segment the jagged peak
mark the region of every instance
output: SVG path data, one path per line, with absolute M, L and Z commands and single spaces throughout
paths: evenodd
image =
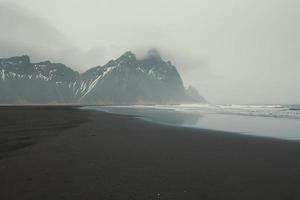
M 130 51 L 127 51 L 116 60 L 130 59 L 136 60 L 136 55 Z
M 191 99 L 192 100 L 198 102 L 207 102 L 207 100 L 202 96 L 201 96 L 196 88 L 190 85 L 189 86 L 185 88 L 186 92 L 186 95 L 190 97 Z
M 145 59 L 151 59 L 158 60 L 162 60 L 162 59 L 159 52 L 156 48 L 151 48 L 153 49 L 149 49 L 146 54 L 144 58 Z
M 26 63 L 30 63 L 30 59 L 28 55 L 23 55 L 19 56 L 16 56 L 5 59 L 5 60 L 14 61 L 22 61 Z
M 47 60 L 45 61 L 43 61 L 38 63 L 34 63 L 34 65 L 44 65 L 50 67 L 59 67 L 68 68 L 72 70 L 73 72 L 74 70 L 66 66 L 65 64 L 61 63 L 52 63 L 51 61 Z
M 48 60 L 47 61 L 43 61 L 35 64 L 46 65 L 51 65 L 52 63 Z
M 107 61 L 109 62 L 105 65 L 111 65 L 115 64 L 115 60 L 111 59 L 113 60 Z M 102 66 L 97 66 L 100 67 Z

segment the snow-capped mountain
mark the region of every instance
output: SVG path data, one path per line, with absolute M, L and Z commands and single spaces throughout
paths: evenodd
M 39 63 L 31 63 L 28 56 L 21 56 L 19 57 L 14 57 L 6 59 L 0 59 L 0 103 L 10 104 L 21 103 L 55 103 L 76 102 L 73 94 L 70 88 L 72 83 L 79 77 L 79 73 L 74 71 L 62 64 L 55 64 L 48 61 Z
M 139 60 L 133 53 L 128 51 L 116 60 L 112 60 L 103 66 L 98 66 L 91 69 L 82 74 L 76 72 L 62 64 L 48 61 L 37 63 L 31 63 L 28 56 L 13 57 L 6 59 L 0 59 L 0 103 L 12 104 L 17 103 L 71 103 L 94 104 L 100 103 L 117 104 L 148 103 L 178 103 L 187 102 L 204 101 L 195 89 L 185 90 L 182 79 L 174 66 L 169 62 L 164 62 L 156 50 L 150 50 L 147 54 L 144 59 Z

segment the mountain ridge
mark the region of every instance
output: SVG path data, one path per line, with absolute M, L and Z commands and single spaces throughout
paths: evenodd
M 157 50 L 151 49 L 143 59 L 137 59 L 134 53 L 127 51 L 118 58 L 110 61 L 106 65 L 93 67 L 82 73 L 79 73 L 61 63 L 53 63 L 50 61 L 45 61 L 31 64 L 30 57 L 26 55 L 0 59 L 0 103 L 10 103 L 14 104 L 29 103 L 39 103 L 44 104 L 51 103 L 106 104 L 127 104 L 150 103 L 158 103 L 162 104 L 171 103 L 187 103 L 204 102 L 205 100 L 197 91 L 193 90 L 193 95 L 202 98 L 196 98 L 192 97 L 186 88 L 184 88 L 183 82 L 175 66 L 169 61 L 164 61 L 160 56 Z

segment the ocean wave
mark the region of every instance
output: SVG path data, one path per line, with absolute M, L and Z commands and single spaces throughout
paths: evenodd
M 300 105 L 290 105 L 289 108 L 289 110 L 298 111 L 300 111 Z
M 124 106 L 128 108 L 143 109 L 162 111 L 160 110 L 171 112 L 184 112 L 195 113 L 193 112 L 202 113 L 226 114 L 234 115 L 257 116 L 262 117 L 283 118 L 300 119 L 300 105 L 224 105 L 202 104 L 182 104 L 180 105 L 146 105 Z
M 296 119 L 300 119 L 300 105 L 240 105 L 225 105 L 203 104 L 182 104 L 180 105 L 142 105 L 120 106 L 105 106 L 108 110 L 112 111 L 116 108 L 120 113 L 120 110 L 129 109 L 139 110 L 142 111 L 144 110 L 156 112 L 162 111 L 169 112 L 182 112 L 187 113 L 208 114 L 210 113 L 215 114 L 239 115 L 248 116 L 267 117 L 276 118 L 283 118 Z

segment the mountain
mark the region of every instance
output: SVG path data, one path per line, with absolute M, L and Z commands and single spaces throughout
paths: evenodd
M 187 96 L 192 100 L 190 101 L 199 102 L 206 102 L 206 99 L 199 94 L 196 88 L 195 88 L 191 86 L 189 86 L 186 90 L 185 92 Z
M 5 59 L 0 59 L 0 103 L 5 104 L 10 104 L 35 103 L 39 104 L 50 103 L 69 103 L 92 104 L 129 104 L 158 103 L 162 104 L 169 103 L 178 103 L 205 102 L 204 98 L 199 95 L 196 89 L 185 89 L 181 78 L 175 66 L 169 61 L 165 62 L 156 50 L 152 48 L 143 59 L 138 59 L 130 50 L 117 59 L 109 61 L 105 66 L 96 66 L 81 74 L 60 63 L 52 63 L 48 61 L 37 63 L 31 63 L 28 56 L 22 56 Z

